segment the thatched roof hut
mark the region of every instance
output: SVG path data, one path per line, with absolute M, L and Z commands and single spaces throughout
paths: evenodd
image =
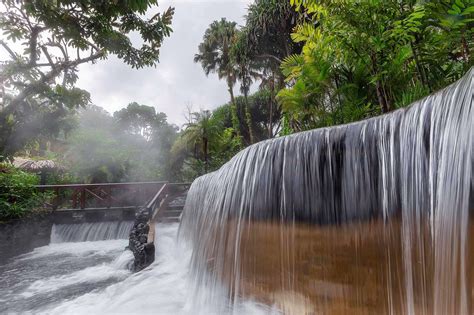
M 61 165 L 56 162 L 52 160 L 33 160 L 24 158 L 16 157 L 15 157 L 13 161 L 13 165 L 16 167 L 28 172 L 54 171 L 58 171 L 64 169 Z

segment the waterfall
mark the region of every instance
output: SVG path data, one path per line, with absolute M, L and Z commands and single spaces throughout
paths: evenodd
M 133 225 L 133 221 L 113 221 L 109 222 L 90 223 L 70 224 L 54 224 L 51 233 L 51 243 L 74 242 L 97 241 L 103 240 L 126 239 L 128 238 L 131 229 Z
M 285 311 L 297 313 L 295 306 L 307 305 L 308 311 L 330 313 L 336 309 L 353 312 L 450 314 L 471 312 L 472 270 L 470 257 L 474 252 L 469 213 L 473 208 L 474 121 L 473 94 L 474 69 L 471 69 L 463 78 L 454 84 L 409 106 L 385 115 L 354 123 L 304 132 L 257 143 L 240 152 L 218 170 L 195 180 L 188 193 L 179 235 L 193 245 L 192 270 L 197 282 L 218 290 L 227 289 L 228 296 L 234 300 L 248 296 L 278 305 Z

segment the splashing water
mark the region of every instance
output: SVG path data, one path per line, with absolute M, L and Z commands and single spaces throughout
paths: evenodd
M 248 147 L 217 171 L 197 178 L 188 192 L 180 233 L 193 244 L 192 273 L 199 285 L 205 284 L 210 290 L 223 292 L 236 303 L 242 298 L 252 297 L 269 304 L 275 304 L 287 313 L 406 313 L 443 314 L 470 313 L 472 309 L 472 262 L 474 230 L 468 213 L 473 209 L 474 120 L 473 95 L 474 68 L 460 81 L 408 107 L 386 115 L 351 124 L 305 132 L 262 142 Z
M 191 249 L 184 244 L 177 244 L 178 224 L 157 224 L 156 229 L 156 260 L 152 265 L 139 273 L 131 273 L 127 267 L 133 258 L 132 252 L 123 250 L 127 244 L 127 240 L 113 240 L 78 242 L 52 243 L 48 246 L 37 248 L 32 252 L 15 258 L 8 264 L 0 267 L 0 313 L 69 314 L 223 314 L 231 312 L 229 302 L 220 294 L 208 298 L 215 302 L 207 306 L 191 298 L 192 293 L 188 271 Z M 270 308 L 251 301 L 246 301 L 235 307 L 238 312 L 244 314 L 269 314 L 274 311 Z M 201 294 L 205 294 L 206 288 L 202 287 Z

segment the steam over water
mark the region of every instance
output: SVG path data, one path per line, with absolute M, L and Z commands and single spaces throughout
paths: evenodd
M 276 306 L 289 313 L 400 313 L 451 314 L 472 312 L 473 236 L 469 213 L 473 208 L 474 121 L 473 94 L 473 68 L 466 76 L 455 84 L 406 108 L 372 119 L 347 125 L 310 131 L 258 143 L 242 151 L 218 171 L 198 178 L 192 185 L 187 198 L 181 230 L 182 236 L 193 244 L 192 271 L 197 283 L 205 283 L 211 290 L 220 291 L 226 287 L 226 295 L 234 301 L 250 297 Z

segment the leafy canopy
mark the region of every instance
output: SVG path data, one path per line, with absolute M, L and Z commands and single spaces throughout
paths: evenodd
M 74 85 L 77 79 L 77 66 L 83 63 L 92 62 L 105 57 L 109 54 L 113 54 L 134 68 L 156 65 L 159 59 L 159 49 L 164 38 L 170 35 L 171 30 L 170 26 L 174 8 L 169 8 L 163 14 L 157 13 L 149 18 L 142 17 L 150 7 L 158 5 L 156 0 L 122 0 L 118 1 L 98 0 L 4 0 L 3 5 L 4 9 L 0 15 L 0 24 L 7 41 L 0 41 L 0 45 L 9 53 L 10 60 L 5 62 L 0 73 L 5 85 L 19 92 L 8 103 L 16 104 L 31 96 L 37 96 L 61 103 L 78 92 Z M 142 43 L 140 47 L 135 47 L 131 39 L 131 33 L 139 33 Z M 85 94 L 82 98 L 78 97 L 69 105 L 83 105 L 89 100 Z M 20 50 L 16 43 L 22 44 Z

